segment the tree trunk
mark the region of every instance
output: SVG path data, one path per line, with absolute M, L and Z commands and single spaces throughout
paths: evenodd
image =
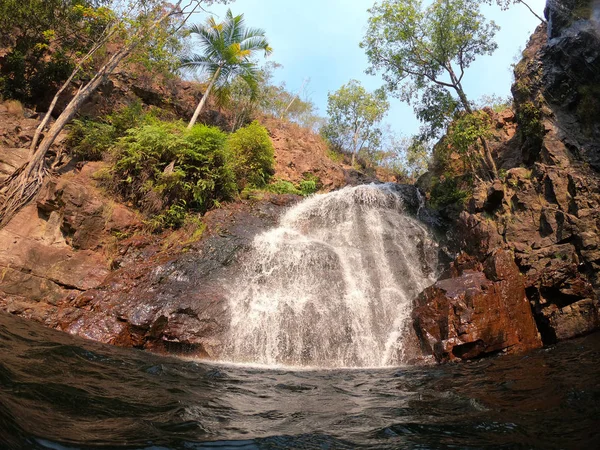
M 353 167 L 355 163 L 355 158 L 358 150 L 358 146 L 359 130 L 357 129 L 354 134 L 353 139 L 353 147 L 351 164 Z
M 522 0 L 517 1 L 522 4 L 528 8 L 531 13 L 543 23 L 546 23 L 546 20 L 538 15 L 532 8 L 529 4 Z
M 213 88 L 221 72 L 222 66 L 220 66 L 215 73 L 212 78 L 196 109 L 191 120 L 187 128 L 190 129 L 194 126 L 201 112 L 204 107 L 209 95 Z
M 116 27 L 109 30 L 97 41 L 89 52 L 84 56 L 73 70 L 71 74 L 55 95 L 42 121 L 37 128 L 30 146 L 30 157 L 34 155 L 40 137 L 50 120 L 52 114 L 59 98 L 82 68 L 84 63 L 94 55 L 103 45 L 107 43 L 110 38 L 116 31 Z
M 494 160 L 485 137 L 480 136 L 480 141 L 484 150 L 484 157 L 487 166 L 492 175 L 492 179 L 498 179 L 498 174 L 497 167 Z
M 479 138 L 483 148 L 483 159 L 491 176 L 492 179 L 497 179 L 498 175 L 497 168 L 492 156 L 489 146 L 486 140 L 482 135 Z M 468 114 L 472 114 L 473 110 L 470 104 L 462 87 L 460 82 L 450 67 L 449 71 L 452 82 L 457 93 L 465 110 Z

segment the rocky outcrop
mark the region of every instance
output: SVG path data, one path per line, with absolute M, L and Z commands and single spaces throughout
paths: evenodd
M 433 354 L 439 363 L 460 359 L 471 359 L 499 352 L 515 353 L 538 347 L 542 345 L 525 292 L 524 280 L 509 252 L 500 249 L 487 259 L 483 267 L 473 260 L 460 261 L 453 265 L 454 277 L 441 280 L 421 293 L 416 300 L 413 314 L 414 326 L 424 354 Z
M 0 302 L 9 312 L 21 312 L 28 307 L 28 303 L 41 301 L 53 306 L 67 294 L 91 289 L 103 282 L 110 270 L 111 246 L 116 240 L 112 233 L 127 233 L 142 224 L 137 214 L 103 196 L 91 183 L 91 177 L 97 168 L 98 164 L 89 164 L 80 171 L 47 183 L 37 202 L 26 207 L 5 227 L 0 232 L 0 265 L 3 275 L 0 279 Z
M 600 100 L 600 28 L 592 13 L 600 13 L 598 2 L 548 2 L 549 28 L 542 24 L 532 37 L 515 72 L 514 94 L 516 110 L 490 114 L 494 122 L 491 148 L 502 175 L 500 180 L 475 184 L 473 195 L 460 214 L 452 217 L 447 241 L 450 251 L 467 253 L 475 262 L 464 273 L 450 272 L 455 277 L 440 281 L 416 300 L 415 325 L 424 349 L 443 360 L 477 356 L 496 351 L 535 347 L 539 344 L 530 331 L 523 331 L 528 320 L 512 320 L 508 312 L 525 317 L 522 289 L 524 289 L 544 344 L 550 344 L 599 329 L 600 260 Z M 500 255 L 513 255 L 520 274 L 508 301 L 497 295 L 497 281 L 489 277 L 489 268 L 477 267 L 478 262 L 486 266 Z M 486 310 L 496 319 L 491 323 L 476 312 Z M 456 261 L 454 268 L 464 264 L 464 254 Z M 523 339 L 517 336 L 523 332 L 530 337 Z
M 185 252 L 180 248 L 169 254 L 159 242 L 148 244 L 143 238 L 133 237 L 124 241 L 117 262 L 124 267 L 113 272 L 100 285 L 77 295 L 72 294 L 58 303 L 58 313 L 51 311 L 45 322 L 51 321 L 53 326 L 64 331 L 101 342 L 124 346 L 130 346 L 158 351 L 214 358 L 218 356 L 223 345 L 223 335 L 228 329 L 230 320 L 227 301 L 228 283 L 240 269 L 239 264 L 246 250 L 250 248 L 254 235 L 275 225 L 283 208 L 299 199 L 295 196 L 277 196 L 273 195 L 256 202 L 246 202 L 210 212 L 205 218 L 208 234 L 202 239 L 185 245 Z

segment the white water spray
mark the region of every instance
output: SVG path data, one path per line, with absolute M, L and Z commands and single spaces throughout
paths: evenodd
M 224 358 L 232 362 L 278 365 L 331 367 L 377 367 L 401 364 L 403 355 L 402 336 L 411 312 L 411 300 L 422 290 L 434 282 L 435 244 L 422 224 L 404 213 L 402 199 L 391 185 L 367 185 L 347 188 L 328 194 L 314 196 L 291 208 L 281 219 L 280 226 L 256 237 L 244 269 L 230 294 L 231 328 Z

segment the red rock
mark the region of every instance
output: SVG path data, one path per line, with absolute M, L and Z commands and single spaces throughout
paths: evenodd
M 485 264 L 485 273 L 466 269 L 459 277 L 439 281 L 425 291 L 416 299 L 413 314 L 413 323 L 423 351 L 427 354 L 433 354 L 437 361 L 450 361 L 458 359 L 470 359 L 501 351 L 516 353 L 539 347 L 542 345 L 525 292 L 523 279 L 509 252 L 499 250 L 489 257 Z

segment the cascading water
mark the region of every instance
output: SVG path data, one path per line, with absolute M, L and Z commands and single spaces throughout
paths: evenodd
M 402 198 L 392 185 L 363 185 L 309 198 L 288 210 L 277 227 L 256 237 L 240 278 L 234 282 L 230 298 L 231 324 L 229 342 L 223 356 L 231 362 L 277 365 L 330 367 L 379 367 L 402 363 L 403 351 L 402 335 L 411 312 L 411 300 L 422 290 L 434 282 L 434 268 L 436 264 L 436 246 L 423 225 L 405 213 Z

